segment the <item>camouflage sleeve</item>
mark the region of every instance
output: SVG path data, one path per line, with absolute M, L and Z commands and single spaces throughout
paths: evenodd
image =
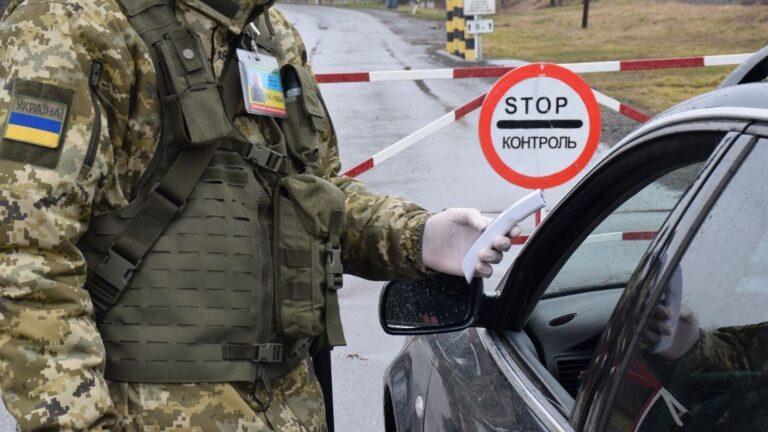
M 763 324 L 719 328 L 714 330 L 699 329 L 699 339 L 681 358 L 674 360 L 668 360 L 656 355 L 649 357 L 649 361 L 663 377 L 679 377 L 676 379 L 668 378 L 672 389 L 693 379 L 698 380 L 701 392 L 696 391 L 692 393 L 695 397 L 703 400 L 710 394 L 711 386 L 703 384 L 707 382 L 714 383 L 715 388 L 723 391 L 727 389 L 734 390 L 751 382 L 752 374 L 760 374 L 768 356 L 765 348 L 768 337 L 768 325 Z
M 96 103 L 91 98 L 88 79 L 93 57 L 110 55 L 108 49 L 86 44 L 84 38 L 109 38 L 110 28 L 99 26 L 99 11 L 84 12 L 79 2 L 29 1 L 11 4 L 12 11 L 0 25 L 0 120 L 3 126 L 0 142 L 0 385 L 4 402 L 23 430 L 86 430 L 109 426 L 115 418 L 103 373 L 104 348 L 92 318 L 92 306 L 88 294 L 82 287 L 86 272 L 85 261 L 74 243 L 88 226 L 93 198 L 105 181 L 110 166 L 103 152 L 109 152 L 106 115 L 97 116 Z
M 346 195 L 347 230 L 342 243 L 343 249 L 343 260 L 345 272 L 373 280 L 404 279 L 414 279 L 426 277 L 430 272 L 422 262 L 421 243 L 424 226 L 431 213 L 417 205 L 397 196 L 382 196 L 367 190 L 363 183 L 352 178 L 340 175 L 341 169 L 337 137 L 329 117 L 330 126 L 324 140 L 325 148 L 320 158 L 320 174 L 338 186 Z M 293 26 L 288 23 L 282 14 L 272 9 L 271 19 L 278 35 L 282 31 L 288 33 L 283 39 L 288 42 L 285 48 L 292 54 L 289 60 L 308 67 L 306 49 L 301 37 Z
M 426 221 L 431 214 L 419 206 L 397 196 L 382 196 L 368 191 L 362 183 L 348 177 L 336 175 L 330 179 L 346 194 L 347 229 L 343 241 L 343 260 L 345 272 L 373 280 L 410 279 L 420 279 L 431 273 L 422 263 L 422 235 Z
M 680 359 L 680 363 L 690 363 L 692 368 L 701 373 L 723 371 L 746 371 L 750 370 L 759 371 L 766 359 L 763 346 L 766 336 L 766 324 L 719 328 L 713 331 L 700 330 L 700 338 L 691 350 Z M 754 358 L 756 353 L 759 358 Z

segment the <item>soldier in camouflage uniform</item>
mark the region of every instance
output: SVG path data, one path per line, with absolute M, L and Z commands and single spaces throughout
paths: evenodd
M 682 418 L 686 430 L 750 431 L 755 430 L 764 430 L 768 422 L 765 403 L 768 398 L 768 375 L 766 369 L 768 358 L 768 323 L 764 322 L 749 325 L 725 327 L 708 330 L 700 327 L 697 315 L 686 303 L 680 307 L 680 318 L 674 330 L 667 322 L 673 314 L 668 306 L 658 305 L 645 333 L 642 361 L 653 369 L 655 377 L 684 407 L 687 412 Z M 641 430 L 671 431 L 681 429 L 669 415 L 650 415 Z M 662 351 L 654 352 L 650 349 L 664 336 L 672 337 L 672 343 Z M 669 408 L 660 402 L 655 409 L 663 412 Z
M 22 430 L 198 430 L 202 431 L 325 430 L 323 395 L 307 358 L 287 374 L 267 382 L 207 383 L 141 383 L 105 379 L 105 349 L 94 319 L 94 308 L 88 292 L 83 289 L 87 271 L 85 259 L 76 244 L 88 229 L 93 218 L 125 207 L 136 197 L 138 181 L 152 160 L 161 131 L 159 102 L 156 95 L 157 74 L 148 49 L 115 0 L 12 0 L 0 28 L 0 118 L 5 126 L 0 147 L 0 378 L 3 400 Z M 342 256 L 346 272 L 373 279 L 425 277 L 431 269 L 455 273 L 458 265 L 427 264 L 422 242 L 428 218 L 438 229 L 441 221 L 451 226 L 448 230 L 432 229 L 448 238 L 463 238 L 462 248 L 488 222 L 475 211 L 453 209 L 441 218 L 397 197 L 379 196 L 367 191 L 361 183 L 341 175 L 336 137 L 331 126 L 325 128 L 315 173 L 343 190 L 346 202 L 346 228 L 342 241 Z M 196 34 L 217 78 L 231 47 L 231 38 L 240 33 L 256 3 L 252 0 L 233 2 L 239 9 L 233 19 L 225 19 L 202 0 L 176 0 L 176 17 Z M 278 11 L 268 8 L 272 47 L 280 65 L 290 64 L 306 66 L 307 55 L 299 35 Z M 271 137 L 261 118 L 243 115 L 233 121 L 243 136 L 255 141 Z M 478 274 L 489 276 L 489 263 L 498 262 L 509 241 L 497 240 L 494 251 L 484 251 Z M 21 130 L 10 115 L 40 114 L 47 119 L 45 124 Z M 94 88 L 89 76 L 95 58 L 102 64 L 101 77 Z M 274 398 L 263 410 L 263 400 Z

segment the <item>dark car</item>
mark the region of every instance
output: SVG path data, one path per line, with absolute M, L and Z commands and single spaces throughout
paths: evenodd
M 382 294 L 380 318 L 387 333 L 411 335 L 385 375 L 385 420 L 387 431 L 489 431 L 550 430 L 649 431 L 768 430 L 768 83 L 763 82 L 768 66 L 765 49 L 735 71 L 720 89 L 689 101 L 657 117 L 620 142 L 565 197 L 531 236 L 493 294 L 484 293 L 480 279 L 468 285 L 460 278 L 443 276 L 420 282 L 389 282 Z

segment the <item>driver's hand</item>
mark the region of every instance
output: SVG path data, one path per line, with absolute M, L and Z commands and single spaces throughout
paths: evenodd
M 491 223 L 493 219 L 483 216 L 477 209 L 451 208 L 432 216 L 427 220 L 423 235 L 422 256 L 424 264 L 429 268 L 444 273 L 459 276 L 463 275 L 461 263 L 464 256 L 474 242 L 478 238 L 485 227 Z M 503 253 L 509 250 L 512 244 L 511 239 L 520 235 L 520 228 L 515 226 L 507 236 L 499 236 L 494 239 L 492 249 L 483 249 L 478 252 L 480 260 L 476 267 L 476 275 L 487 278 L 491 276 L 493 272 L 492 264 L 496 264 L 501 261 Z
M 674 329 L 674 337 L 671 346 L 665 350 L 656 353 L 667 360 L 676 360 L 680 358 L 692 348 L 699 338 L 700 332 L 699 322 L 696 315 L 693 311 L 687 304 L 682 304 L 680 311 L 680 315 L 676 329 Z M 652 318 L 645 335 L 646 340 L 653 345 L 659 342 L 662 336 L 672 336 L 673 330 L 668 322 L 671 317 L 671 310 L 667 307 L 662 305 L 658 305 L 655 310 Z

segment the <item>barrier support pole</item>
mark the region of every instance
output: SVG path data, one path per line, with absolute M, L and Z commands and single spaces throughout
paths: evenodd
M 465 41 L 465 60 L 472 61 L 476 61 L 478 53 L 477 49 L 478 47 L 478 35 L 472 33 L 468 33 L 466 27 L 466 18 L 464 31 Z M 473 19 L 477 19 L 476 15 Z
M 454 0 L 446 0 L 446 24 L 445 22 L 446 30 L 446 52 L 450 54 L 453 53 L 454 47 Z
M 465 26 L 465 20 L 463 12 L 463 0 L 454 0 L 454 54 L 462 58 L 465 56 L 466 45 L 464 32 Z

